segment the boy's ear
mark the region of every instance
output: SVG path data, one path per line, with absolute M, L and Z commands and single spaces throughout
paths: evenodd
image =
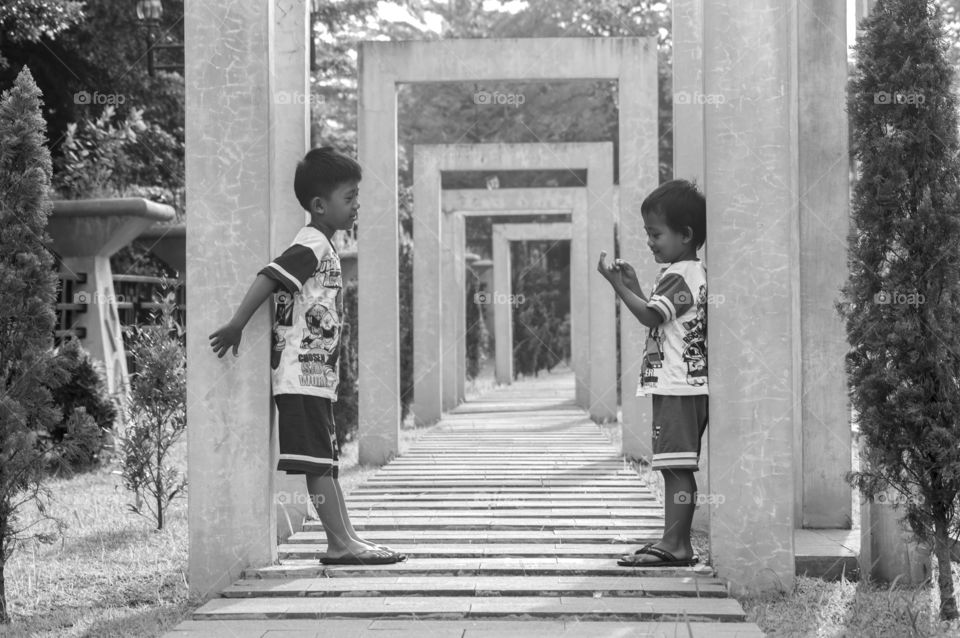
M 310 201 L 310 212 L 313 214 L 323 214 L 324 210 L 322 200 L 319 196 L 314 196 Z
M 685 226 L 683 234 L 683 242 L 686 243 L 689 241 L 692 242 L 694 237 L 694 232 L 691 226 Z

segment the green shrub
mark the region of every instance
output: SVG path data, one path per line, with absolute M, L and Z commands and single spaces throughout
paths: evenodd
M 478 376 L 482 364 L 486 359 L 490 351 L 490 333 L 486 325 L 481 309 L 476 300 L 476 296 L 479 291 L 478 282 L 474 281 L 467 286 L 466 303 L 466 376 L 472 379 Z
M 550 370 L 558 364 L 569 358 L 570 349 L 569 312 L 569 266 L 561 267 L 558 260 L 549 260 L 549 251 L 531 250 L 522 242 L 515 242 L 512 251 L 513 275 L 512 288 L 515 301 L 513 308 L 513 327 L 514 339 L 513 350 L 515 375 L 535 375 L 542 370 Z
M 154 520 L 158 529 L 163 529 L 165 512 L 170 502 L 186 489 L 186 478 L 169 462 L 169 453 L 186 428 L 186 360 L 182 328 L 175 320 L 175 305 L 170 294 L 164 297 L 158 294 L 154 299 L 162 304 L 157 324 L 129 327 L 132 337 L 131 353 L 136 364 L 136 372 L 131 375 L 130 396 L 127 406 L 128 416 L 122 444 L 123 481 L 126 488 L 135 493 L 135 502 L 128 506 L 131 511 Z
M 48 430 L 50 444 L 60 444 L 68 435 L 75 438 L 83 430 L 82 438 L 84 442 L 81 451 L 63 449 L 64 455 L 58 455 L 55 448 L 48 449 L 46 457 L 50 463 L 49 471 L 54 474 L 81 472 L 94 468 L 99 462 L 104 444 L 110 439 L 118 414 L 116 402 L 109 394 L 100 362 L 92 358 L 75 338 L 64 342 L 56 352 L 56 359 L 69 375 L 68 379 L 58 387 L 49 389 L 55 405 L 61 409 L 62 418 Z M 92 422 L 93 428 L 81 427 L 74 414 L 79 410 L 85 415 L 80 418 L 83 423 Z M 96 444 L 92 443 L 95 434 Z

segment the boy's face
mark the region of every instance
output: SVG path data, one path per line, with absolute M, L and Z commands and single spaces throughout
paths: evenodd
M 662 214 L 653 212 L 643 215 L 644 227 L 648 237 L 647 244 L 654 256 L 657 263 L 671 263 L 688 256 L 692 248 L 692 230 L 688 228 L 686 234 L 674 231 L 668 226 Z
M 318 196 L 312 201 L 311 222 L 332 233 L 341 230 L 350 230 L 356 221 L 359 207 L 359 182 L 355 181 L 340 183 L 331 191 L 328 197 Z

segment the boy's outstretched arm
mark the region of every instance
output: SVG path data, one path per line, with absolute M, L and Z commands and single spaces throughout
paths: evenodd
M 209 336 L 211 346 L 215 354 L 220 358 L 232 347 L 234 356 L 237 356 L 243 329 L 253 314 L 262 304 L 278 287 L 278 282 L 260 273 L 251 285 L 231 320 Z

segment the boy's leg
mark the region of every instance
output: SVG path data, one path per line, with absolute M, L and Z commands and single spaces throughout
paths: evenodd
M 306 479 L 308 492 L 315 507 L 327 538 L 327 556 L 334 558 L 366 552 L 370 547 L 356 538 L 345 512 L 345 506 L 341 508 L 341 493 L 338 488 L 338 481 L 331 475 L 306 474 Z
M 696 464 L 700 450 L 700 439 L 707 424 L 707 399 L 706 395 L 681 397 L 653 395 L 654 434 L 654 468 L 659 464 L 666 466 L 659 468 L 664 478 L 664 514 L 665 524 L 662 538 L 652 546 L 670 553 L 680 560 L 689 559 L 694 555 L 690 538 L 692 522 L 697 500 L 697 487 L 693 468 L 686 464 Z M 635 555 L 631 561 L 636 563 L 655 563 L 663 560 L 656 556 L 644 553 Z M 685 465 L 680 467 L 670 467 L 671 463 Z
M 652 546 L 668 552 L 679 560 L 690 559 L 694 554 L 690 538 L 692 521 L 695 509 L 697 486 L 693 471 L 686 469 L 662 470 L 664 481 L 664 513 L 665 523 L 662 538 Z M 663 559 L 651 554 L 638 554 L 631 559 L 638 564 L 647 562 L 656 563 Z
M 334 480 L 334 485 L 339 497 L 338 502 L 343 520 L 345 520 L 348 532 L 352 538 L 373 548 L 390 550 L 388 547 L 361 538 L 352 525 L 346 505 L 343 492 L 338 480 Z

